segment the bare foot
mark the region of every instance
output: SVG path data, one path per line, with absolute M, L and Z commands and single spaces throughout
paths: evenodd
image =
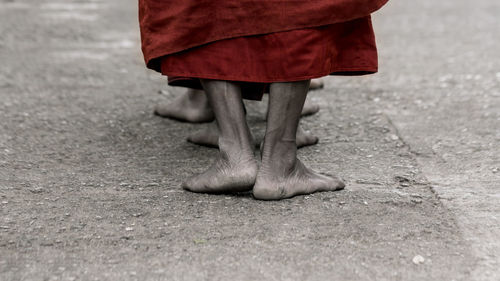
M 285 148 L 285 151 L 279 152 L 274 157 L 267 157 L 263 156 L 263 161 L 257 176 L 256 182 L 253 189 L 253 194 L 256 199 L 267 200 L 278 200 L 295 196 L 309 194 L 316 192 L 341 190 L 346 186 L 340 179 L 319 174 L 308 168 L 294 156 L 295 153 L 291 144 L 284 144 L 280 147 Z M 271 161 L 271 159 L 280 159 L 277 161 Z
M 315 90 L 322 89 L 324 87 L 324 83 L 322 79 L 320 78 L 316 79 L 312 79 L 310 83 L 309 90 Z
M 306 101 L 302 110 L 301 115 L 302 116 L 307 116 L 316 114 L 320 109 L 319 105 L 310 101 L 311 100 L 306 100 Z
M 188 142 L 202 146 L 204 146 L 214 148 L 218 148 L 218 142 L 219 134 L 216 122 L 211 122 L 213 123 L 210 123 L 204 128 L 199 131 L 189 135 L 187 139 Z
M 162 104 L 155 107 L 154 113 L 159 116 L 173 119 L 186 122 L 199 123 L 210 122 L 214 120 L 214 113 L 209 105 L 208 100 L 204 92 L 200 90 L 189 89 L 186 93 L 176 98 L 168 104 Z
M 298 148 L 300 148 L 317 144 L 319 140 L 318 137 L 306 131 L 299 125 L 297 129 L 296 140 L 297 149 Z
M 220 156 L 210 168 L 201 174 L 192 177 L 182 184 L 182 187 L 186 190 L 193 192 L 204 193 L 216 193 L 237 192 L 250 191 L 255 183 L 258 168 L 252 152 L 247 152 L 240 150 L 229 153 L 229 151 L 235 150 L 226 145 L 225 149 L 221 149 Z
M 265 200 L 278 200 L 293 197 L 297 195 L 303 195 L 325 191 L 334 191 L 343 189 L 345 185 L 341 180 L 335 177 L 330 177 L 316 173 L 310 169 L 306 167 L 297 159 L 296 162 L 287 175 L 281 177 L 277 177 L 273 175 L 262 172 L 259 172 L 256 182 L 253 189 L 253 194 L 256 199 Z

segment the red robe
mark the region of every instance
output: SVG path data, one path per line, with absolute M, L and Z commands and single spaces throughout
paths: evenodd
M 311 0 L 307 1 L 289 0 L 186 0 L 182 1 L 164 0 L 139 0 L 139 16 L 141 32 L 143 53 L 148 67 L 160 71 L 160 62 L 159 58 L 194 47 L 219 40 L 246 36 L 272 33 L 328 25 L 365 17 L 382 7 L 389 0 Z

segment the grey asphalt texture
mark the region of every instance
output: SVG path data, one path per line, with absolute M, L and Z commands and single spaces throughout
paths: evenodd
M 183 179 L 209 166 L 217 151 L 186 143 L 186 136 L 203 127 L 160 118 L 151 114 L 155 104 L 168 102 L 168 98 L 181 94 L 183 90 L 167 87 L 165 77 L 146 69 L 140 51 L 136 0 L 82 1 L 0 0 L 0 280 L 500 280 L 500 62 L 499 55 L 500 2 L 496 0 L 392 1 L 373 17 L 380 51 L 380 73 L 364 77 L 327 77 L 325 89 L 311 93 L 309 98 L 321 105 L 320 113 L 302 120 L 304 127 L 320 137 L 320 144 L 300 150 L 300 159 L 319 172 L 336 173 L 348 183 L 345 191 L 320 193 L 276 202 L 255 201 L 249 194 L 209 195 L 188 193 L 179 188 Z M 256 136 L 263 136 L 265 104 L 250 101 L 248 119 Z

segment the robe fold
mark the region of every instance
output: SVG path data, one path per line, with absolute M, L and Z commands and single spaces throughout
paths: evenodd
M 139 16 L 143 54 L 148 67 L 157 71 L 161 71 L 161 61 L 162 57 L 221 40 L 256 35 L 261 35 L 324 26 L 363 18 L 368 16 L 383 6 L 389 0 L 310 0 L 306 1 L 288 0 L 186 0 L 182 1 L 164 0 L 139 0 Z

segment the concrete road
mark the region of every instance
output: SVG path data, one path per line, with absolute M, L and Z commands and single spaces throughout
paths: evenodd
M 498 58 L 500 1 L 492 0 L 393 1 L 374 17 L 380 51 L 380 73 L 369 77 L 327 77 L 325 89 L 309 96 L 323 106 L 319 114 L 303 119 L 304 126 L 322 139 L 318 145 L 300 150 L 300 158 L 318 171 L 337 173 L 348 183 L 342 192 L 313 194 L 279 202 L 258 202 L 249 195 L 203 195 L 184 192 L 179 187 L 181 180 L 209 165 L 216 151 L 187 144 L 185 137 L 202 126 L 161 119 L 151 114 L 154 104 L 168 101 L 159 91 L 173 97 L 183 91 L 167 87 L 165 78 L 145 69 L 140 51 L 135 0 L 53 1 L 46 0 L 0 0 L 0 280 L 496 280 L 500 280 L 500 148 L 500 62 Z M 249 103 L 249 120 L 256 136 L 263 136 L 265 104 Z

